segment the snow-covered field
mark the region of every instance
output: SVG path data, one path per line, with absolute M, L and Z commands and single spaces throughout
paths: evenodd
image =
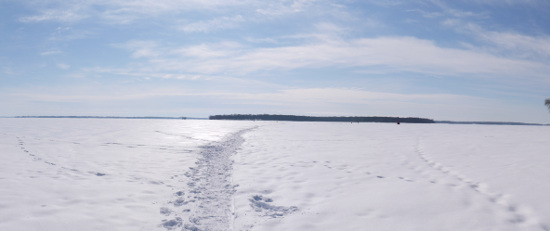
M 495 230 L 550 230 L 550 127 L 428 124 L 325 123 L 176 120 L 70 119 L 24 119 L 0 118 L 0 230 L 129 230 L 420 230 Z

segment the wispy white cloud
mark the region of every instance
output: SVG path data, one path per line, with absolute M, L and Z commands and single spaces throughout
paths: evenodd
M 423 16 L 422 17 L 431 19 L 438 18 L 444 16 L 444 15 L 442 12 L 438 11 L 429 11 L 422 9 L 410 9 L 406 11 L 409 12 L 414 12 L 418 13 Z M 415 21 L 417 20 L 410 19 L 410 21 Z
M 71 66 L 65 63 L 57 63 L 56 65 L 59 69 L 66 70 L 70 68 Z
M 274 0 L 270 1 L 252 0 L 165 0 L 161 1 L 139 0 L 47 0 L 25 3 L 36 13 L 18 18 L 21 22 L 30 23 L 52 21 L 66 23 L 77 23 L 84 20 L 91 20 L 95 23 L 120 24 L 127 24 L 153 18 L 170 18 L 176 21 L 183 19 L 186 23 L 178 29 L 188 32 L 205 32 L 215 29 L 222 29 L 233 28 L 244 22 L 249 18 L 253 21 L 262 21 L 261 17 L 274 18 L 306 13 L 329 14 L 333 17 L 349 17 L 345 10 L 340 9 L 344 5 L 338 5 L 332 2 L 323 0 Z M 210 17 L 200 21 L 193 22 L 193 18 L 186 15 L 190 12 L 194 13 L 201 12 Z M 370 24 L 375 23 L 371 20 Z
M 364 0 L 362 1 L 368 2 L 372 4 L 373 4 L 386 7 L 391 7 L 401 5 L 407 2 L 411 2 L 410 1 L 398 0 Z
M 67 6 L 67 8 L 63 8 L 47 9 L 40 10 L 40 13 L 36 15 L 22 17 L 18 20 L 22 21 L 20 22 L 31 23 L 48 21 L 69 22 L 73 22 L 82 20 L 90 16 L 87 12 L 87 9 L 82 7 L 76 6 Z
M 162 51 L 157 42 L 153 41 L 137 41 L 133 40 L 135 41 L 130 41 L 124 44 L 116 44 L 112 45 L 115 47 L 122 48 L 128 50 L 132 52 L 131 56 L 134 58 L 150 58 L 157 57 L 161 55 L 163 51 Z
M 230 56 L 239 55 L 241 49 L 244 49 L 244 46 L 239 43 L 233 42 L 220 42 L 222 43 L 210 44 L 202 44 L 194 46 L 179 48 L 181 49 L 174 49 L 171 53 L 179 55 L 183 57 L 187 57 L 199 59 L 225 58 Z
M 74 73 L 72 74 L 76 77 L 81 77 L 103 75 L 133 77 L 149 80 L 154 78 L 161 79 L 168 79 L 191 80 L 210 80 L 216 77 L 206 75 L 194 74 L 189 74 L 165 71 L 153 68 L 146 67 L 142 68 L 139 67 L 119 68 L 93 67 L 95 68 L 85 68 L 80 71 L 82 72 Z
M 275 16 L 276 15 L 284 15 L 298 13 L 303 11 L 317 1 L 315 0 L 292 0 L 288 1 L 270 1 L 268 5 L 262 7 L 256 10 L 259 13 L 263 15 Z
M 180 71 L 188 73 L 214 74 L 227 73 L 242 75 L 262 71 L 280 70 L 281 71 L 305 68 L 344 67 L 355 67 L 373 70 L 383 70 L 388 73 L 410 72 L 417 73 L 459 76 L 466 74 L 477 76 L 493 77 L 497 76 L 532 75 L 537 76 L 549 70 L 545 64 L 518 59 L 509 59 L 477 51 L 446 48 L 438 47 L 434 42 L 411 37 L 380 37 L 378 38 L 366 38 L 346 40 L 322 40 L 317 42 L 291 46 L 260 48 L 241 46 L 237 43 L 211 44 L 203 44 L 199 46 L 181 47 L 160 47 L 154 51 L 158 53 L 148 54 L 148 47 L 129 47 L 134 57 L 145 57 L 148 61 L 149 65 L 153 65 L 160 70 Z
M 218 9 L 222 7 L 235 6 L 239 6 L 248 4 L 252 1 L 246 0 L 213 0 L 209 1 L 197 0 L 169 0 L 161 1 L 139 0 L 113 0 L 109 1 L 102 1 L 97 4 L 102 4 L 110 6 L 120 12 L 131 12 L 146 15 L 157 15 L 169 12 L 176 12 L 190 10 L 209 10 Z
M 93 102 L 116 101 L 120 101 L 141 100 L 149 98 L 168 96 L 187 96 L 193 94 L 188 94 L 180 93 L 176 94 L 156 93 L 146 93 L 110 94 L 93 94 L 86 92 L 82 93 L 68 92 L 61 92 L 57 93 L 25 93 L 11 94 L 17 97 L 26 98 L 33 101 L 45 102 L 66 103 L 74 103 Z
M 122 24 L 129 23 L 146 18 L 176 14 L 183 12 L 198 10 L 213 10 L 222 7 L 228 7 L 243 4 L 240 2 L 235 0 L 223 1 L 209 1 L 189 0 L 183 1 L 173 0 L 159 1 L 137 0 L 116 0 L 114 1 L 105 1 L 98 4 L 106 8 L 105 10 L 97 13 L 97 17 L 111 23 Z
M 500 31 L 493 31 L 487 30 L 476 24 L 471 22 L 464 22 L 460 20 L 447 20 L 442 24 L 452 27 L 458 32 L 468 34 L 480 41 L 484 42 L 485 47 L 480 49 L 490 49 L 494 52 L 502 53 L 505 52 L 505 55 L 518 57 L 520 58 L 537 60 L 550 58 L 550 36 L 531 36 L 522 34 L 517 32 L 509 31 L 504 32 Z
M 218 0 L 207 1 L 195 0 L 187 0 L 183 1 L 179 0 L 152 1 L 146 0 L 112 0 L 108 1 L 104 0 L 71 0 L 67 1 L 55 0 L 46 0 L 42 1 L 36 1 L 26 4 L 37 11 L 37 14 L 21 17 L 20 21 L 29 23 L 36 22 L 52 21 L 72 23 L 90 18 L 99 19 L 111 23 L 127 23 L 151 17 L 164 16 L 167 14 L 173 14 L 186 11 L 201 10 L 212 10 L 226 7 L 247 5 L 250 1 L 244 0 L 228 0 L 224 1 Z
M 550 37 L 546 36 L 534 37 L 536 36 L 529 36 L 517 33 L 509 32 L 482 32 L 478 33 L 478 37 L 499 47 L 506 50 L 514 52 L 517 55 L 527 58 L 550 58 Z
M 48 56 L 61 54 L 63 52 L 60 50 L 54 49 L 52 50 L 44 51 L 39 54 L 42 56 Z
M 50 35 L 48 39 L 48 40 L 53 41 L 66 41 L 83 39 L 88 38 L 93 36 L 94 34 L 92 31 L 79 29 L 74 29 L 70 27 L 57 27 Z
M 467 2 L 472 2 L 477 4 L 486 5 L 503 6 L 501 5 L 510 6 L 524 5 L 531 6 L 548 6 L 549 2 L 545 0 L 470 0 Z
M 415 4 L 420 5 L 429 4 L 435 6 L 436 8 L 435 10 L 431 10 L 427 7 L 421 8 L 416 8 L 408 10 L 410 12 L 416 12 L 423 16 L 422 17 L 430 19 L 441 18 L 488 18 L 487 12 L 484 12 L 464 10 L 457 8 L 451 7 L 446 1 L 440 0 L 430 0 L 422 3 L 425 4 Z
M 202 21 L 190 23 L 182 26 L 179 29 L 185 32 L 208 32 L 212 30 L 227 29 L 231 29 L 237 27 L 241 23 L 245 22 L 244 16 L 239 15 L 228 17 L 221 17 L 213 19 L 206 21 Z

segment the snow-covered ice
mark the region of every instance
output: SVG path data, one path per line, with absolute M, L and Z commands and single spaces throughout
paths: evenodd
M 536 126 L 417 124 L 282 122 L 171 120 L 79 119 L 25 119 L 1 118 L 0 127 L 0 230 L 331 230 L 495 230 L 550 230 L 550 169 L 550 127 Z

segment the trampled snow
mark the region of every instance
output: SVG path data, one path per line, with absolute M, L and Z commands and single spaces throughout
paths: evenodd
M 550 230 L 550 182 L 550 141 L 550 127 L 532 126 L 421 124 L 336 123 L 173 120 L 81 119 L 24 119 L 2 118 L 0 124 L 0 230 L 354 230 Z

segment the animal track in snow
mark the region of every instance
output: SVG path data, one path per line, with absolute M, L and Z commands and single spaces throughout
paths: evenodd
M 100 146 L 109 147 L 122 147 L 132 149 L 138 148 L 145 149 L 149 149 L 155 151 L 161 150 L 166 151 L 170 151 L 176 153 L 189 153 L 193 151 L 191 150 L 182 150 L 177 147 L 178 146 L 166 145 L 149 145 L 132 143 L 128 143 L 110 142 L 106 142 L 108 143 L 104 143 L 100 144 Z
M 46 160 L 42 157 L 38 157 L 38 155 L 33 152 L 29 151 L 26 146 L 24 140 L 20 137 L 16 137 L 18 141 L 18 144 L 23 152 L 32 157 L 34 161 L 38 161 L 48 165 L 54 166 L 58 166 L 60 168 L 60 169 L 67 170 L 71 172 L 76 172 L 85 173 L 86 171 L 83 171 L 74 168 L 70 168 L 62 166 L 59 166 L 56 163 Z M 101 177 L 106 175 L 108 174 L 100 172 L 92 171 L 87 171 L 87 172 L 87 173 Z M 49 140 L 55 142 L 59 142 L 61 141 L 51 140 Z M 74 144 L 80 144 L 75 142 L 70 142 Z
M 35 154 L 31 152 L 26 148 L 25 143 L 21 137 L 16 137 L 18 141 L 18 145 L 19 145 L 22 151 L 26 153 L 36 161 L 40 161 L 46 164 L 54 166 L 58 164 L 56 164 L 55 163 L 42 159 L 44 158 L 39 157 Z
M 491 192 L 487 184 L 473 181 L 454 171 L 440 163 L 431 159 L 423 149 L 421 141 L 419 139 L 415 150 L 419 159 L 426 164 L 429 168 L 441 173 L 441 175 L 450 179 L 456 183 L 444 184 L 447 186 L 463 189 L 469 189 L 479 195 L 484 197 L 504 214 L 508 214 L 507 217 L 508 222 L 521 226 L 526 226 L 530 227 L 534 226 L 546 231 L 550 231 L 550 227 L 538 221 L 537 216 L 529 209 L 523 206 L 520 207 L 511 203 L 506 197 L 505 194 Z M 422 171 L 418 167 L 412 168 L 422 175 L 426 175 L 426 173 Z M 438 179 L 431 179 L 431 183 L 438 183 Z

